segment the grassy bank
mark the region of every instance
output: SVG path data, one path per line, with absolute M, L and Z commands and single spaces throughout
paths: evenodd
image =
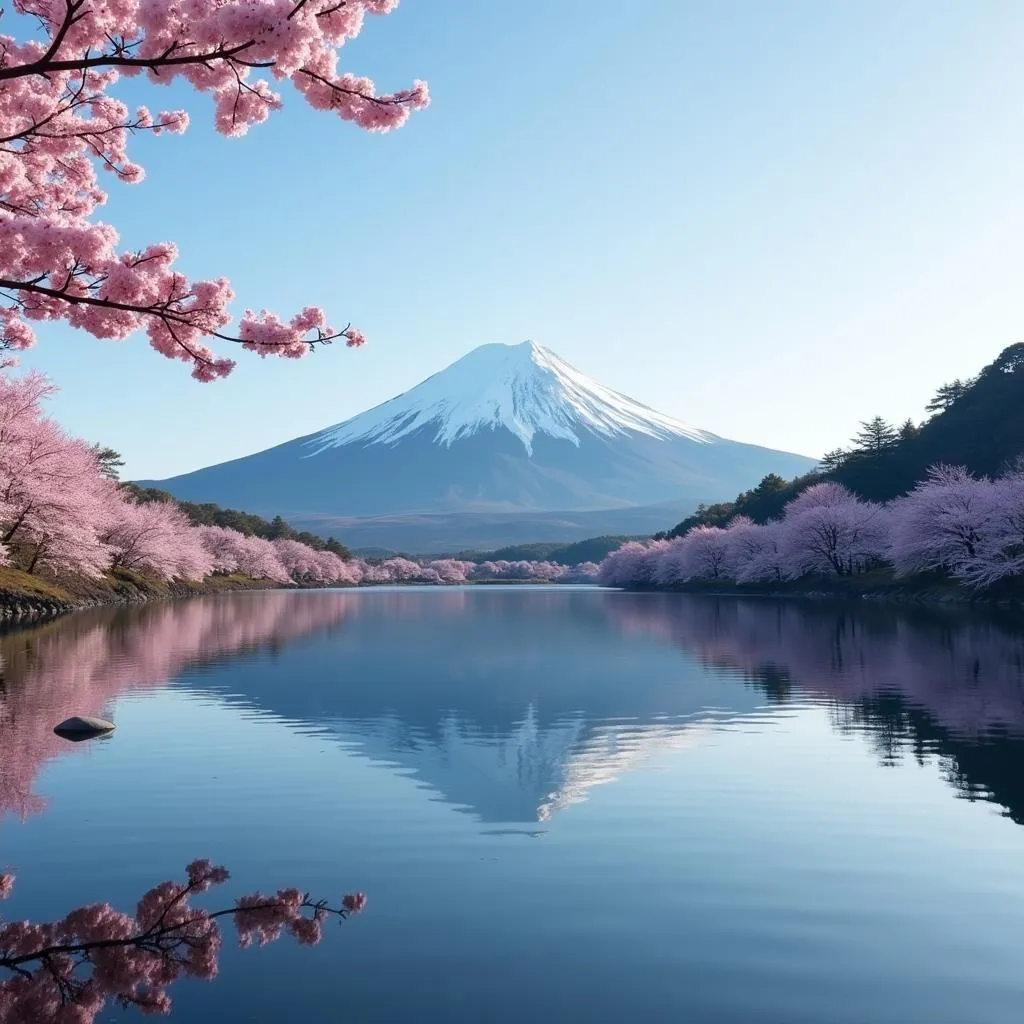
M 1007 581 L 1002 585 L 981 591 L 966 587 L 954 580 L 935 574 L 897 579 L 889 570 L 878 570 L 847 577 L 806 577 L 796 580 L 739 584 L 726 580 L 695 580 L 663 588 L 637 588 L 644 589 L 712 595 L 778 598 L 833 599 L 868 600 L 923 604 L 974 604 L 1024 608 L 1024 586 L 1018 581 Z
M 169 583 L 126 570 L 114 570 L 97 579 L 73 578 L 49 581 L 14 568 L 0 567 L 0 625 L 38 621 L 69 613 L 79 609 L 101 605 L 138 603 L 221 592 L 272 588 L 280 585 L 265 581 L 259 581 L 237 574 L 211 576 L 200 582 L 185 581 Z

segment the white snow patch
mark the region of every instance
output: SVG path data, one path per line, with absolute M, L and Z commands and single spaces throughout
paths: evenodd
M 712 443 L 716 436 L 656 411 L 606 387 L 569 365 L 549 350 L 530 341 L 517 345 L 489 344 L 476 349 L 407 392 L 314 436 L 308 443 L 314 455 L 331 448 L 356 442 L 390 445 L 426 427 L 433 426 L 435 443 L 447 446 L 482 429 L 506 428 L 518 437 L 531 456 L 533 439 L 538 433 L 580 444 L 580 430 L 610 436 L 634 432 L 658 438 L 685 437 L 700 443 Z

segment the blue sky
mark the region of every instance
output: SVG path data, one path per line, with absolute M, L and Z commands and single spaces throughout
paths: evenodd
M 121 449 L 129 476 L 161 477 L 248 453 L 334 423 L 393 396 L 483 342 L 537 340 L 609 386 L 723 436 L 815 455 L 845 442 L 863 418 L 916 418 L 939 383 L 972 373 L 1024 334 L 1024 76 L 1020 74 L 1024 5 L 1011 2 L 725 2 L 558 0 L 526 6 L 506 0 L 405 0 L 394 15 L 372 20 L 346 51 L 347 66 L 390 90 L 425 77 L 434 103 L 399 132 L 375 137 L 309 109 L 290 91 L 283 111 L 239 141 L 215 135 L 208 101 L 177 90 L 144 89 L 153 108 L 185 104 L 194 116 L 186 136 L 138 140 L 133 151 L 148 171 L 141 186 L 114 186 L 103 217 L 118 226 L 129 248 L 169 238 L 179 244 L 186 274 L 231 278 L 239 304 L 290 314 L 308 302 L 325 306 L 334 321 L 359 325 L 371 340 L 360 352 L 333 347 L 294 363 L 238 354 L 239 366 L 229 380 L 201 386 L 139 338 L 112 344 L 51 324 L 21 363 L 47 370 L 62 388 L 52 411 L 73 432 Z

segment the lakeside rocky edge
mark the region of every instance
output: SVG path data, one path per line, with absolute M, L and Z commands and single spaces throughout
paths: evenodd
M 170 600 L 222 592 L 279 588 L 281 584 L 265 580 L 256 580 L 236 574 L 210 576 L 201 582 L 180 581 L 168 583 L 125 570 L 114 570 L 97 579 L 74 578 L 52 582 L 12 568 L 0 568 L 0 628 L 41 622 L 81 610 L 106 605 L 138 604 L 158 600 Z
M 0 567 L 0 630 L 16 626 L 40 623 L 78 611 L 103 606 L 140 604 L 153 601 L 174 600 L 218 593 L 276 589 L 302 590 L 336 588 L 341 584 L 286 584 L 266 579 L 257 580 L 240 574 L 214 574 L 200 582 L 186 581 L 165 582 L 123 569 L 112 570 L 99 579 L 73 578 L 52 582 L 12 568 Z M 544 580 L 508 580 L 472 580 L 473 586 L 544 584 Z
M 982 591 L 966 587 L 937 574 L 899 579 L 884 571 L 859 574 L 848 577 L 808 577 L 795 580 L 738 584 L 724 579 L 691 580 L 667 586 L 643 585 L 626 588 L 640 592 L 701 594 L 706 596 L 841 601 L 859 600 L 914 605 L 956 605 L 1024 610 L 1024 586 L 1014 580 Z

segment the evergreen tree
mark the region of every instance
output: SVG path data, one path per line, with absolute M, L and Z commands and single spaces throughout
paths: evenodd
M 282 516 L 278 515 L 271 520 L 267 534 L 267 539 L 287 539 L 292 537 L 294 532 L 285 521 Z
M 947 410 L 966 393 L 973 382 L 969 381 L 965 382 L 958 378 L 952 382 L 940 386 L 932 400 L 926 405 L 926 409 L 934 414 L 938 414 Z
M 861 429 L 853 440 L 857 455 L 875 456 L 883 453 L 895 447 L 898 442 L 899 436 L 897 430 L 880 416 L 875 415 L 871 420 L 860 422 Z
M 117 482 L 120 477 L 120 469 L 125 465 L 120 453 L 107 446 L 96 444 L 92 446 L 100 466 L 101 471 L 106 478 Z
M 912 419 L 908 418 L 901 426 L 898 433 L 899 442 L 902 443 L 911 439 L 917 436 L 919 429 L 914 423 Z
M 849 456 L 849 454 L 845 449 L 837 448 L 823 454 L 820 464 L 823 471 L 827 473 L 833 472 L 841 466 L 842 466 Z
M 753 490 L 747 493 L 744 497 L 755 498 L 760 498 L 779 493 L 788 487 L 788 482 L 778 474 L 774 473 L 769 473 L 764 477 Z
M 325 549 L 346 561 L 350 560 L 352 557 L 350 550 L 333 536 L 326 540 Z

